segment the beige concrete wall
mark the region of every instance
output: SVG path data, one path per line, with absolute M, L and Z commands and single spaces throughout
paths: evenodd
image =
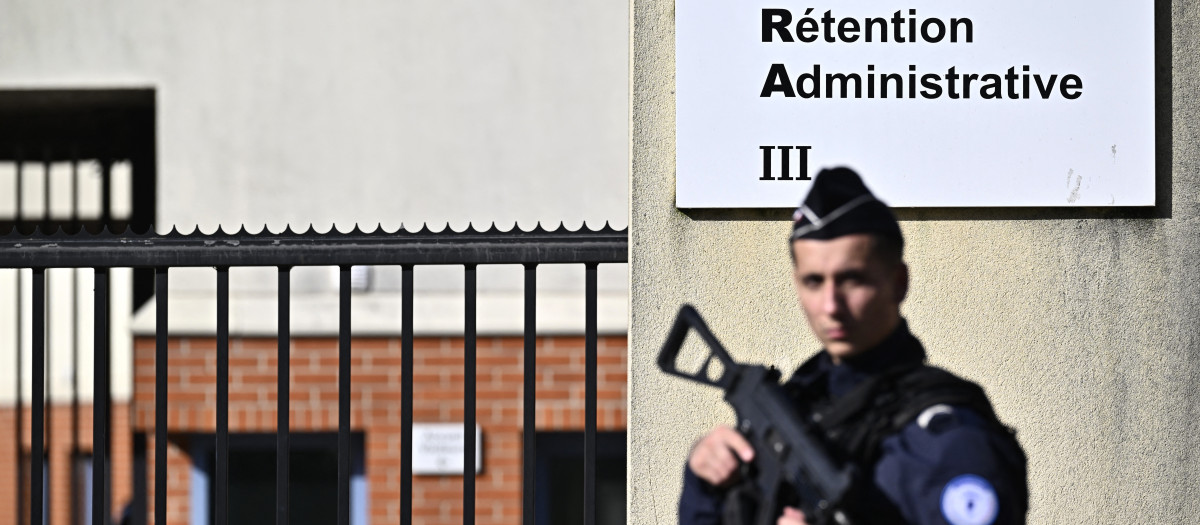
M 0 88 L 154 88 L 157 102 L 159 228 L 236 227 L 306 228 L 310 222 L 323 232 L 334 222 L 345 232 L 356 223 L 440 227 L 448 222 L 460 230 L 469 222 L 530 228 L 538 221 L 624 225 L 626 207 L 627 5 L 621 2 L 532 0 L 519 2 L 435 1 L 219 0 L 199 3 L 117 0 L 102 2 L 0 0 Z
M 984 384 L 1004 421 L 1016 426 L 1030 461 L 1032 504 L 1030 524 L 1193 523 L 1200 512 L 1200 407 L 1200 97 L 1200 9 L 1191 1 L 1176 0 L 1158 5 L 1159 204 L 1152 210 L 900 210 L 902 226 L 909 240 L 913 287 L 903 311 L 930 352 L 931 361 Z M 732 419 L 716 391 L 661 375 L 653 361 L 677 306 L 684 301 L 695 303 L 738 358 L 790 367 L 819 348 L 806 332 L 788 280 L 787 214 L 781 211 L 684 213 L 674 208 L 674 67 L 673 2 L 669 0 L 632 1 L 632 221 L 631 302 L 630 523 L 674 523 L 683 459 L 691 442 L 710 425 Z

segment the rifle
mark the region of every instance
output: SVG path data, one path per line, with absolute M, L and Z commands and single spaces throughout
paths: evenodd
M 724 525 L 773 525 L 785 505 L 799 507 L 811 525 L 852 525 L 856 522 L 844 507 L 857 473 L 851 464 L 839 465 L 829 453 L 816 427 L 799 416 L 779 382 L 780 374 L 777 368 L 735 363 L 693 306 L 685 304 L 680 309 L 658 358 L 659 368 L 666 373 L 725 390 L 725 400 L 736 410 L 737 429 L 756 450 L 753 462 L 739 466 L 741 477 L 726 496 Z M 695 375 L 677 369 L 675 363 L 689 329 L 694 330 L 708 346 L 709 354 Z M 722 365 L 719 377 L 711 380 L 709 370 L 714 360 Z

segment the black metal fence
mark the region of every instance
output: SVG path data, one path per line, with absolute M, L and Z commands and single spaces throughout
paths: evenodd
M 536 293 L 537 266 L 544 264 L 583 264 L 585 269 L 585 375 L 584 524 L 595 524 L 597 320 L 597 267 L 601 264 L 627 262 L 627 232 L 606 226 L 598 230 L 537 229 L 530 231 L 467 230 L 374 232 L 286 232 L 190 234 L 41 233 L 25 234 L 16 231 L 0 237 L 0 267 L 32 270 L 32 405 L 30 458 L 45 456 L 46 269 L 55 268 L 95 268 L 93 442 L 91 523 L 99 525 L 111 522 L 108 314 L 109 268 L 152 268 L 155 276 L 156 320 L 155 380 L 155 524 L 167 523 L 167 361 L 168 269 L 182 267 L 216 267 L 216 298 L 217 380 L 214 523 L 228 525 L 229 447 L 228 395 L 229 357 L 229 268 L 247 266 L 278 268 L 278 363 L 276 491 L 276 524 L 289 524 L 289 428 L 290 270 L 296 266 L 336 266 L 340 268 L 339 317 L 337 480 L 338 525 L 350 524 L 351 430 L 351 267 L 358 265 L 401 266 L 402 433 L 405 445 L 401 451 L 400 524 L 412 523 L 412 469 L 411 444 L 413 416 L 413 268 L 419 265 L 461 265 L 465 268 L 464 371 L 464 473 L 475 472 L 475 422 L 476 267 L 480 265 L 515 264 L 524 265 L 523 524 L 534 524 Z M 17 472 L 17 507 L 29 509 L 30 523 L 44 523 L 43 470 L 35 466 L 30 469 L 28 500 L 22 498 L 23 475 Z M 147 524 L 146 488 L 135 473 L 133 522 Z M 463 521 L 474 523 L 474 477 L 463 476 Z M 16 440 L 19 465 L 22 431 L 18 425 Z M 18 386 L 16 418 L 20 421 L 20 391 Z

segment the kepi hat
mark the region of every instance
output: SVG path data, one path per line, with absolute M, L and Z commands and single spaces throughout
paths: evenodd
M 827 240 L 846 235 L 860 233 L 877 234 L 896 239 L 903 247 L 903 238 L 898 222 L 890 208 L 871 193 L 857 173 L 845 166 L 821 170 L 814 179 L 810 191 L 793 215 L 793 228 L 790 240 L 807 239 Z

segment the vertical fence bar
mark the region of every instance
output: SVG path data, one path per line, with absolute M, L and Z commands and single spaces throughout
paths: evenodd
M 31 513 L 31 524 L 43 524 L 44 505 L 43 474 L 42 464 L 45 453 L 45 421 L 44 417 L 45 401 L 45 361 L 46 357 L 45 332 L 45 268 L 34 268 L 32 272 L 32 356 L 31 443 L 30 463 L 31 483 L 30 509 Z
M 339 323 L 338 420 L 338 482 L 337 491 L 338 513 L 338 525 L 349 525 L 350 511 L 350 458 L 351 362 L 351 265 L 340 266 L 339 301 Z
M 586 320 L 585 335 L 586 339 L 585 360 L 585 436 L 584 525 L 594 525 L 596 516 L 595 498 L 596 456 L 597 367 L 597 263 L 586 263 L 586 303 L 585 314 Z
M 475 466 L 476 382 L 476 284 L 477 280 L 476 265 L 470 264 L 465 266 L 464 351 L 464 447 L 463 492 L 463 525 L 470 525 L 474 524 L 475 494 Z
M 18 523 L 25 518 L 26 502 L 24 491 L 24 473 L 25 469 L 23 453 L 24 423 L 22 397 L 23 399 L 23 338 L 24 330 L 22 269 L 18 269 L 14 272 L 16 276 L 16 319 L 17 323 L 15 353 L 15 384 L 16 392 L 14 417 L 15 445 L 14 449 L 16 466 L 15 475 L 16 514 L 14 521 Z M 16 147 L 14 154 L 16 165 L 15 187 L 16 205 L 14 223 L 20 225 L 23 215 L 23 153 L 20 147 Z
M 23 307 L 23 289 L 22 270 L 18 269 L 14 272 L 16 276 L 16 319 L 17 323 L 15 351 L 15 384 L 16 392 L 14 417 L 15 421 L 14 428 L 15 434 L 14 438 L 15 468 L 15 476 L 14 491 L 17 501 L 15 507 L 17 514 L 13 521 L 24 520 L 26 508 L 26 500 L 24 492 L 24 474 L 25 470 L 23 453 L 24 447 L 23 386 L 23 335 L 25 329 Z M 20 198 L 18 193 L 18 204 Z
M 24 519 L 26 501 L 24 491 L 24 461 L 23 452 L 24 424 L 22 400 L 23 394 L 23 335 L 24 331 L 22 270 L 18 269 L 14 272 L 16 276 L 16 319 L 17 323 L 15 353 L 15 384 L 16 392 L 14 417 L 15 445 L 14 450 L 16 463 L 14 490 L 17 501 L 15 507 L 17 513 L 13 521 L 19 522 Z M 15 185 L 16 205 L 14 223 L 20 225 L 23 214 L 23 153 L 20 147 L 16 147 L 14 154 L 16 165 Z
M 168 365 L 168 338 L 169 334 L 168 317 L 168 267 L 157 267 L 155 271 L 156 337 L 155 358 L 156 371 L 155 384 L 155 480 L 154 524 L 159 525 L 166 525 L 167 461 L 168 401 L 167 383 Z
M 22 270 L 18 269 L 14 272 L 16 276 L 16 319 L 17 323 L 15 353 L 15 384 L 16 392 L 14 417 L 15 445 L 14 449 L 16 466 L 15 475 L 16 514 L 14 521 L 19 523 L 25 516 L 26 499 L 24 492 L 24 474 L 25 470 L 23 452 L 24 424 L 22 399 L 23 395 L 23 338 L 24 330 Z M 16 147 L 14 154 L 16 164 L 15 187 L 16 205 L 14 223 L 20 225 L 23 215 L 23 153 L 20 147 Z
M 105 467 L 104 466 L 105 490 L 102 495 L 105 512 L 105 525 L 112 524 L 114 506 L 112 501 L 113 487 L 112 467 L 113 463 L 112 448 L 113 439 L 112 434 L 112 379 L 111 368 L 112 334 L 111 330 L 112 296 L 112 268 L 105 268 L 106 287 L 105 303 L 105 349 L 103 402 L 105 407 L 105 418 L 103 422 Z
M 72 268 L 72 313 L 71 372 L 70 443 L 69 455 L 70 461 L 70 524 L 75 525 L 81 523 L 84 509 L 79 508 L 83 505 L 79 493 L 79 484 L 75 480 L 80 477 L 78 469 L 80 451 L 78 435 L 79 431 L 79 361 L 78 357 L 79 341 L 80 311 L 78 297 L 80 289 L 79 279 L 80 269 Z M 71 144 L 71 190 L 72 200 L 70 208 L 70 228 L 72 233 L 80 231 L 81 227 L 79 221 L 78 144 Z M 157 525 L 163 525 L 164 521 L 158 521 Z
M 276 525 L 288 525 L 290 521 L 289 510 L 290 420 L 290 267 L 282 266 L 278 268 L 278 315 L 277 388 L 277 419 L 276 496 Z
M 108 368 L 109 357 L 108 318 L 109 274 L 107 268 L 96 268 L 94 278 L 94 338 L 93 419 L 92 520 L 91 525 L 107 525 L 110 519 L 108 515 L 109 473 L 108 440 L 109 377 Z
M 47 467 L 43 476 L 43 486 L 48 487 L 52 486 L 53 458 L 53 428 L 54 424 L 53 413 L 53 386 L 52 325 L 51 318 L 47 315 L 45 298 L 50 292 L 49 280 L 43 272 L 42 299 L 42 322 L 40 332 L 35 323 L 34 334 L 41 333 L 44 359 L 44 397 L 42 402 L 45 434 L 43 439 L 44 447 L 43 451 L 44 461 Z M 49 503 L 49 493 L 43 492 L 43 518 L 45 523 L 52 523 L 53 508 Z M 46 161 L 46 190 L 48 195 L 49 187 L 49 162 Z M 49 203 L 47 200 L 46 205 L 46 217 L 48 217 Z M 35 292 L 40 288 L 35 285 Z
M 147 497 L 148 489 L 146 477 L 148 467 L 146 462 L 147 448 L 147 435 L 143 432 L 135 432 L 132 437 L 133 458 L 132 465 L 132 482 L 133 487 L 132 502 L 131 525 L 147 525 Z
M 402 430 L 400 494 L 401 515 L 400 520 L 401 525 L 411 525 L 412 517 L 412 450 L 413 402 L 413 349 L 414 345 L 413 312 L 413 298 L 414 292 L 413 265 L 403 265 L 402 270 L 402 364 Z
M 24 473 L 25 469 L 23 453 L 24 424 L 22 400 L 23 394 L 23 372 L 22 368 L 24 323 L 23 308 L 23 283 L 20 268 L 16 272 L 16 310 L 17 314 L 15 380 L 16 391 L 15 414 L 15 461 L 16 465 L 14 491 L 17 500 L 15 521 L 24 520 L 26 501 L 24 491 Z M 15 223 L 20 225 L 23 215 L 23 153 L 20 147 L 16 147 L 15 156 L 16 165 L 15 190 L 16 199 Z
M 523 425 L 522 430 L 523 452 L 523 492 L 522 521 L 523 525 L 534 525 L 536 516 L 535 478 L 536 474 L 536 336 L 536 264 L 531 263 L 524 266 L 524 345 L 523 368 Z
M 69 495 L 70 499 L 69 512 L 70 523 L 73 525 L 81 523 L 85 509 L 81 509 L 82 503 L 79 492 L 79 485 L 76 481 L 80 476 L 78 469 L 80 451 L 78 435 L 79 431 L 79 361 L 78 357 L 79 341 L 80 311 L 78 297 L 80 288 L 79 281 L 80 268 L 72 268 L 72 303 L 71 380 L 70 424 L 69 473 L 70 471 Z M 71 177 L 70 181 L 71 201 L 69 216 L 70 232 L 75 233 L 81 229 L 79 221 L 78 144 L 71 144 Z
M 215 510 L 215 525 L 228 525 L 228 470 L 229 466 L 228 391 L 229 365 L 229 267 L 217 267 L 217 375 L 216 380 L 217 386 L 215 471 L 216 475 L 214 488 Z

